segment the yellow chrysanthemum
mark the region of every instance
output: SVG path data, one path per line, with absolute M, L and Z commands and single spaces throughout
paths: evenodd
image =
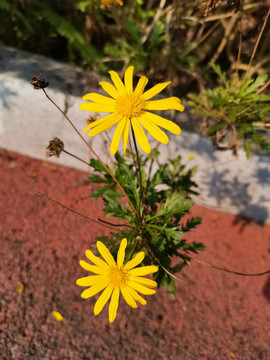
M 130 66 L 126 71 L 124 77 L 124 84 L 121 80 L 118 74 L 113 71 L 109 72 L 114 85 L 108 82 L 100 82 L 101 87 L 111 96 L 111 98 L 95 93 L 86 94 L 82 100 L 91 100 L 91 103 L 85 103 L 80 105 L 80 109 L 100 113 L 110 113 L 110 114 L 90 124 L 84 129 L 83 133 L 91 129 L 88 135 L 93 136 L 107 130 L 117 124 L 110 148 L 111 153 L 115 155 L 122 135 L 124 152 L 125 154 L 129 135 L 130 122 L 134 132 L 138 143 L 144 152 L 150 153 L 151 149 L 147 138 L 142 127 L 144 127 L 155 139 L 164 144 L 169 142 L 168 136 L 159 127 L 163 128 L 178 136 L 181 132 L 181 128 L 171 121 L 150 112 L 152 110 L 167 110 L 172 109 L 180 111 L 185 110 L 179 98 L 173 97 L 160 100 L 148 101 L 163 90 L 170 82 L 161 83 L 144 92 L 148 80 L 144 75 L 140 79 L 134 91 L 133 88 L 133 75 L 134 67 Z
M 101 0 L 101 9 L 106 9 L 106 7 L 109 7 L 119 5 L 123 6 L 123 2 L 120 0 Z
M 113 322 L 117 313 L 120 292 L 128 305 L 133 308 L 137 308 L 136 301 L 145 306 L 146 300 L 139 295 L 138 292 L 145 295 L 150 295 L 156 292 L 154 289 L 157 285 L 156 281 L 141 277 L 158 271 L 158 266 L 146 266 L 134 268 L 141 263 L 145 256 L 145 252 L 140 252 L 131 260 L 124 265 L 125 250 L 127 245 L 127 239 L 125 238 L 121 241 L 116 262 L 106 247 L 102 242 L 98 241 L 97 246 L 98 251 L 105 261 L 93 254 L 89 249 L 85 253 L 87 257 L 94 265 L 92 265 L 82 260 L 80 262 L 81 267 L 88 271 L 97 274 L 77 279 L 76 284 L 80 286 L 89 287 L 81 293 L 81 298 L 89 298 L 104 290 L 97 301 L 94 307 L 94 314 L 98 316 L 111 296 L 109 308 L 109 321 Z

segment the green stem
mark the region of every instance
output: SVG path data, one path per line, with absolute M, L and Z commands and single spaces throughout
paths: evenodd
M 80 213 L 69 207 L 41 193 L 38 192 L 34 194 L 36 194 L 39 196 L 43 197 L 52 202 L 71 212 L 87 219 L 91 221 L 106 227 L 112 228 L 119 227 L 127 227 L 131 228 L 131 226 L 127 224 L 114 224 L 107 221 L 103 220 L 99 218 L 92 218 L 86 215 Z
M 141 169 L 140 159 L 135 136 L 133 128 L 131 126 L 133 140 L 135 148 L 136 155 L 138 168 L 138 177 L 140 190 L 139 199 L 139 213 L 140 219 L 142 218 L 141 209 L 141 205 L 143 194 L 142 182 Z
M 61 108 L 52 100 L 44 89 L 42 89 L 46 96 L 53 105 L 57 108 L 70 124 L 75 131 L 79 136 L 88 148 L 97 158 L 104 167 L 108 172 L 117 184 L 120 189 L 123 193 L 131 207 L 137 216 L 139 217 L 139 215 L 137 211 L 131 201 L 123 188 L 116 178 L 110 170 L 101 159 L 94 150 L 87 142 L 83 137 L 75 126 L 69 118 Z
M 63 152 L 64 152 L 69 155 L 84 163 L 89 166 L 90 166 L 90 164 L 82 159 L 73 154 L 69 152 L 64 149 L 63 148 Z

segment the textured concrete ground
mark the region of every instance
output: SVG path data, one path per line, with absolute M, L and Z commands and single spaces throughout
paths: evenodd
M 107 306 L 97 318 L 93 314 L 94 299 L 84 300 L 80 298 L 81 289 L 75 285 L 76 279 L 86 274 L 78 265 L 79 259 L 83 259 L 85 250 L 96 236 L 109 231 L 36 196 L 34 192 L 41 192 L 90 216 L 102 216 L 102 203 L 88 198 L 91 187 L 86 173 L 20 155 L 4 150 L 0 150 L 0 345 L 0 360 L 63 360 L 84 359 L 137 360 L 141 359 L 166 360 L 227 360 L 231 359 L 246 360 L 270 360 L 270 277 L 242 277 L 218 271 L 194 262 L 180 274 L 189 284 L 178 283 L 176 301 L 170 300 L 162 288 L 156 295 L 148 297 L 148 304 L 132 312 L 127 327 L 125 327 L 129 312 L 128 306 L 121 302 L 116 321 L 110 325 L 108 321 Z M 270 268 L 270 226 L 259 224 L 253 221 L 194 205 L 192 215 L 203 216 L 203 223 L 189 235 L 189 240 L 203 241 L 208 248 L 196 258 L 242 272 L 263 272 Z M 58 310 L 64 317 L 63 322 L 57 322 L 51 314 L 51 310 Z M 17 280 L 25 286 L 21 294 L 17 292 Z

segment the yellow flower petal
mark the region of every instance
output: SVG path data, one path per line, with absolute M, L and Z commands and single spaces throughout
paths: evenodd
M 109 73 L 114 84 L 120 96 L 121 95 L 125 92 L 125 87 L 118 74 L 114 71 L 109 71 Z
M 52 311 L 51 313 L 57 321 L 61 322 L 62 320 L 63 322 L 63 317 L 60 313 L 56 311 Z
M 104 270 L 109 270 L 110 268 L 108 264 L 98 257 L 93 254 L 93 252 L 88 249 L 85 252 L 85 254 L 89 260 L 95 264 L 97 266 L 106 269 Z
M 140 77 L 139 81 L 134 92 L 134 93 L 138 95 L 142 95 L 143 92 L 148 82 L 148 78 L 144 76 L 143 76 L 141 77 Z
M 137 308 L 137 305 L 134 299 L 131 294 L 125 287 L 121 287 L 121 292 L 125 300 L 129 306 L 133 308 Z
M 111 83 L 107 82 L 103 81 L 105 82 L 99 82 L 99 84 L 103 89 L 106 92 L 113 98 L 115 99 L 120 96 L 119 95 L 119 94 L 116 89 Z
M 150 279 L 144 278 L 143 277 L 130 275 L 129 278 L 130 281 L 133 281 L 145 286 L 150 287 L 148 288 L 153 288 L 157 287 L 157 283 L 154 281 Z
M 98 283 L 102 282 L 107 278 L 103 275 L 92 275 L 90 276 L 84 277 L 77 279 L 76 284 L 79 286 L 87 287 L 92 286 Z
M 126 157 L 126 150 L 128 142 L 129 135 L 130 121 L 131 120 L 127 119 L 124 130 L 123 131 L 123 148 L 124 154 Z
M 116 316 L 119 302 L 119 292 L 120 294 L 119 288 L 115 288 L 113 292 L 109 308 L 109 321 L 112 322 L 114 321 Z
M 184 111 L 184 106 L 180 103 L 180 99 L 174 97 L 169 98 L 160 100 L 147 101 L 145 104 L 145 110 L 167 110 L 171 109 L 181 111 L 181 112 Z M 177 99 L 179 100 L 177 102 L 176 98 Z
M 80 104 L 79 107 L 82 110 L 84 110 L 92 112 L 107 113 L 111 113 L 116 111 L 115 106 L 113 106 L 109 104 L 106 105 L 97 103 L 82 103 L 84 104 Z
M 82 292 L 81 297 L 85 299 L 91 297 L 95 295 L 101 291 L 106 287 L 109 285 L 109 280 L 105 280 L 103 281 L 98 283 L 87 289 Z
M 133 117 L 131 120 L 131 123 L 137 140 L 139 145 L 142 149 L 144 152 L 149 153 L 151 152 L 151 148 L 147 138 L 143 130 L 141 125 L 137 119 Z
M 86 100 L 90 100 L 95 103 L 100 104 L 106 105 L 115 106 L 115 100 L 111 98 L 95 93 L 91 93 L 87 94 L 81 99 Z
M 147 304 L 146 300 L 140 296 L 137 292 L 137 291 L 132 288 L 128 286 L 126 288 L 130 293 L 134 299 L 134 300 L 139 302 L 140 304 L 145 305 Z
M 94 314 L 97 315 L 102 311 L 105 305 L 109 299 L 112 293 L 113 289 L 113 288 L 109 286 L 105 288 L 105 289 L 96 302 L 94 308 Z
M 90 129 L 92 128 L 92 123 L 90 124 L 88 124 L 84 130 L 83 129 L 82 134 L 86 132 Z
M 91 265 L 83 260 L 79 260 L 81 261 L 79 262 L 81 267 L 86 270 L 92 272 L 96 274 L 104 275 L 108 272 L 103 268 L 101 268 L 97 266 L 93 265 Z
M 87 128 L 92 129 L 103 124 L 104 123 L 112 122 L 115 118 L 116 116 L 117 118 L 117 114 L 115 112 L 111 114 L 108 114 L 108 115 L 101 117 L 103 118 L 99 118 L 99 119 L 92 122 L 87 126 Z M 82 131 L 85 132 L 85 131 L 86 130 Z
M 151 295 L 156 293 L 156 291 L 154 290 L 137 283 L 138 282 L 129 281 L 128 285 L 132 288 L 141 293 L 145 295 Z
M 108 130 L 121 120 L 122 118 L 121 114 L 112 113 L 96 121 L 97 122 L 99 122 L 97 124 L 93 123 L 91 124 L 87 127 L 90 128 L 90 125 L 91 125 L 92 129 L 89 133 L 88 136 L 94 136 L 100 133 L 100 132 Z M 102 120 L 104 121 L 99 121 Z
M 131 269 L 129 272 L 130 275 L 139 276 L 144 276 L 149 274 L 154 273 L 158 271 L 158 267 L 156 266 L 151 265 L 149 266 L 145 266 L 134 269 Z
M 17 291 L 18 293 L 22 293 L 24 289 L 24 286 L 22 282 L 18 281 L 17 284 Z
M 107 248 L 101 241 L 97 241 L 97 248 L 100 254 L 108 264 L 111 267 L 116 265 L 116 264 L 113 257 Z
M 143 112 L 143 117 L 148 119 L 148 120 L 165 129 L 176 135 L 177 135 L 181 134 L 181 130 L 180 127 L 171 121 L 168 120 L 158 115 L 151 113 L 147 112 Z
M 125 250 L 127 246 L 127 239 L 125 238 L 123 238 L 120 244 L 120 245 L 117 256 L 117 263 L 118 267 L 121 267 L 123 264 L 125 256 Z
M 142 96 L 144 100 L 147 100 L 153 97 L 159 93 L 171 83 L 171 81 L 168 82 L 160 83 L 154 86 L 150 89 L 144 93 L 143 92 Z
M 133 93 L 133 76 L 134 66 L 129 66 L 126 71 L 124 77 L 125 87 L 127 92 L 129 93 Z
M 111 153 L 114 154 L 115 154 L 118 148 L 121 136 L 123 135 L 123 131 L 124 131 L 127 120 L 126 118 L 123 118 L 119 123 L 117 126 L 117 127 L 113 136 L 110 148 Z
M 147 119 L 148 118 L 142 115 L 140 118 L 140 121 L 143 127 L 158 141 L 164 144 L 167 144 L 169 141 L 169 139 L 167 135 L 156 125 L 152 122 Z
M 140 252 L 132 259 L 125 264 L 124 269 L 126 271 L 132 269 L 142 262 L 145 256 L 145 254 L 142 250 L 142 252 Z

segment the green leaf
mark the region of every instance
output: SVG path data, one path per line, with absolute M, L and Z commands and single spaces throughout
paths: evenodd
M 253 84 L 251 84 L 251 81 L 248 87 L 244 91 L 242 96 L 245 97 L 249 94 L 253 93 L 251 92 L 256 92 L 257 89 L 264 85 L 267 79 L 267 75 L 265 74 L 258 76 L 254 82 L 252 80 Z
M 182 225 L 182 228 L 181 228 L 183 232 L 187 232 L 193 229 L 198 225 L 201 223 L 202 219 L 201 217 L 193 217 L 189 219 L 188 218 L 185 225 Z
M 92 60 L 92 61 L 97 59 L 99 55 L 95 48 L 88 43 L 80 32 L 67 20 L 51 10 L 47 8 L 40 9 L 40 13 L 52 27 L 54 27 L 57 32 L 62 36 L 66 38 L 72 46 L 77 49 L 80 54 L 84 59 L 88 61 Z
M 186 198 L 184 193 L 174 192 L 171 196 L 166 199 L 165 203 L 160 205 L 160 207 L 159 211 L 156 215 L 152 216 L 148 219 L 148 221 L 152 221 L 157 218 L 163 217 L 170 218 L 177 215 L 177 216 L 181 215 L 181 216 L 188 212 L 194 203 L 192 200 L 186 199 Z
M 222 71 L 219 65 L 215 64 L 210 64 L 210 65 L 212 68 L 221 79 L 226 87 L 229 87 L 229 83 L 226 77 L 226 74 L 222 72 Z
M 137 44 L 141 45 L 141 41 L 140 37 L 139 32 L 134 23 L 132 20 L 128 19 L 127 22 L 127 29 L 132 38 Z
M 93 159 L 91 159 L 90 163 L 90 167 L 91 166 L 93 167 L 95 171 L 100 172 L 107 174 L 108 174 L 108 172 L 105 167 L 101 164 L 99 160 Z
M 252 151 L 249 140 L 245 138 L 244 141 L 244 148 L 246 155 L 247 159 L 249 159 L 252 155 Z

